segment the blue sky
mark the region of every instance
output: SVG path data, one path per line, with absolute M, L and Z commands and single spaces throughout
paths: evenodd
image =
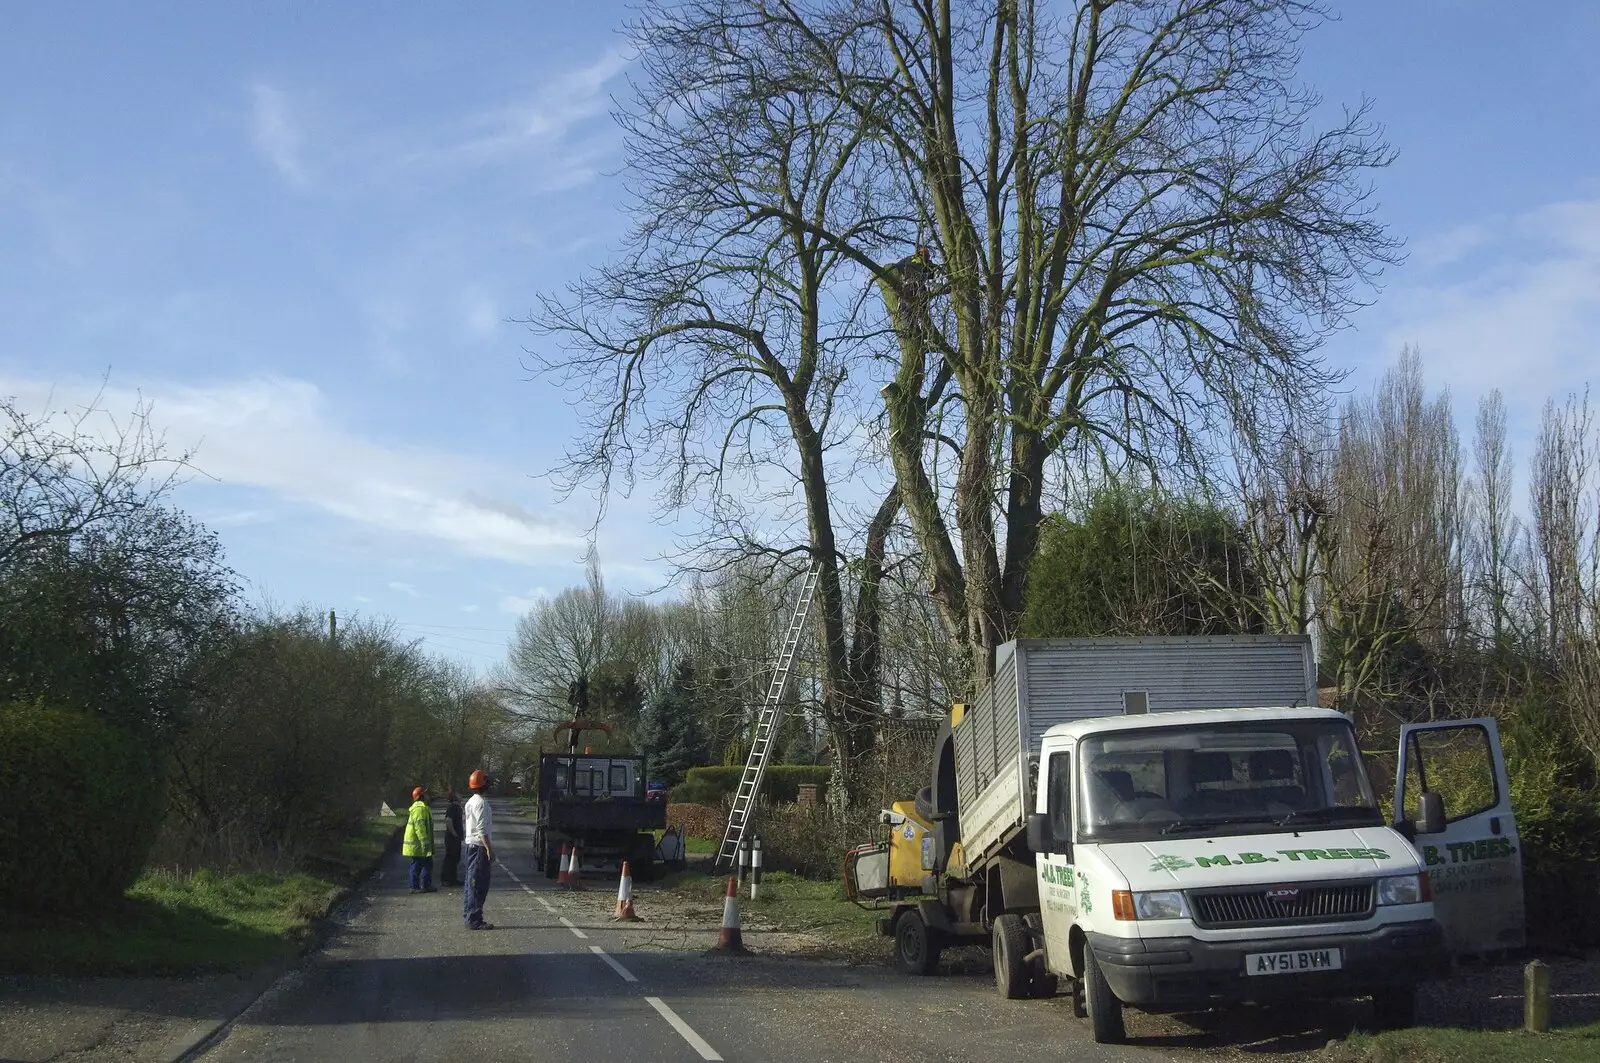
M 0 50 L 0 390 L 38 408 L 83 402 L 109 373 L 106 406 L 123 411 L 141 395 L 175 447 L 197 446 L 202 477 L 183 488 L 179 501 L 216 528 L 255 598 L 395 617 L 408 633 L 480 667 L 495 660 L 517 614 L 539 595 L 577 581 L 593 504 L 581 497 L 559 506 L 537 474 L 557 462 L 574 424 L 564 397 L 528 379 L 520 361 L 531 336 L 506 320 L 526 315 L 535 298 L 604 259 L 623 229 L 619 136 L 606 114 L 609 93 L 623 91 L 622 2 L 387 5 L 11 4 Z M 1505 391 L 1525 460 L 1528 428 L 1546 396 L 1585 387 L 1600 363 L 1600 79 L 1590 51 L 1600 36 L 1600 6 L 1579 0 L 1516 8 L 1486 0 L 1335 3 L 1341 18 L 1308 38 L 1303 74 L 1335 106 L 1370 98 L 1401 158 L 1376 181 L 1382 217 L 1409 243 L 1410 261 L 1388 273 L 1379 300 L 1330 343 L 1329 356 L 1365 387 L 1406 342 L 1420 345 L 1431 383 L 1450 385 L 1463 418 L 1488 387 Z M 609 582 L 623 591 L 655 587 L 667 571 L 653 560 L 670 541 L 642 498 L 614 505 L 598 540 Z

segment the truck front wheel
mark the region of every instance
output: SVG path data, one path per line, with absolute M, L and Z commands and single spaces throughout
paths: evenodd
M 1013 914 L 1003 914 L 995 917 L 992 934 L 992 949 L 996 986 L 1002 996 L 1008 999 L 1016 999 L 1033 996 L 1033 971 L 1025 958 L 1028 952 L 1029 938 L 1021 916 Z
M 941 950 L 934 936 L 936 932 L 928 927 L 919 912 L 913 908 L 903 912 L 897 921 L 895 931 L 896 958 L 899 965 L 906 973 L 920 976 L 932 974 L 937 966 Z
M 1096 1043 L 1109 1044 L 1123 1043 L 1126 1036 L 1122 1002 L 1113 994 L 1095 957 L 1092 948 L 1085 946 L 1083 975 L 1085 1006 L 1091 1023 L 1093 1039 Z

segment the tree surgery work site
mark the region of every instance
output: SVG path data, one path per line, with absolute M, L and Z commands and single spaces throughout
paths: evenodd
M 605 0 L 571 9 L 494 1 L 470 11 L 39 8 L 18 13 L 0 45 L 1 316 L 8 322 L 0 444 L 0 1058 L 33 1061 L 256 1059 L 1022 1060 L 1600 1061 L 1600 429 L 1589 398 L 1600 318 L 1600 141 L 1578 136 L 1600 104 L 1600 9 L 1564 0 L 1507 19 L 1496 7 L 1270 0 Z

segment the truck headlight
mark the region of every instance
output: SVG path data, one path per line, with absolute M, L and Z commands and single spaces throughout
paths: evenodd
M 1426 873 L 1382 877 L 1377 880 L 1377 905 L 1382 906 L 1401 905 L 1421 903 L 1432 899 Z
M 1189 911 L 1182 891 L 1146 891 L 1133 893 L 1134 909 L 1139 920 L 1171 919 L 1189 918 Z

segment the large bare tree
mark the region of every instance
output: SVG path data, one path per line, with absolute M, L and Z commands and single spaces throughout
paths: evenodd
M 851 368 L 873 356 L 871 325 L 862 318 L 860 269 L 838 245 L 840 238 L 871 247 L 881 242 L 870 172 L 889 162 L 868 140 L 867 122 L 818 88 L 814 62 L 802 61 L 811 42 L 793 26 L 748 21 L 709 9 L 655 12 L 635 25 L 643 73 L 635 106 L 624 112 L 638 221 L 626 256 L 545 304 L 535 324 L 567 341 L 560 355 L 536 356 L 538 366 L 584 392 L 590 429 L 571 451 L 566 471 L 573 477 L 628 491 L 640 475 L 655 482 L 662 505 L 701 516 L 697 566 L 717 568 L 762 557 L 771 569 L 820 567 L 815 599 L 824 714 L 843 764 L 870 745 L 880 683 L 879 588 L 900 496 L 890 477 L 872 469 L 861 395 L 849 386 Z
M 575 452 L 575 471 L 608 474 L 647 452 L 669 460 L 668 502 L 683 503 L 685 483 L 728 487 L 730 453 L 742 453 L 749 475 L 778 460 L 799 481 L 813 556 L 838 556 L 839 486 L 854 470 L 829 447 L 888 464 L 894 489 L 862 509 L 863 587 L 872 585 L 876 529 L 903 510 L 942 618 L 979 682 L 990 674 L 994 647 L 1013 635 L 1039 530 L 1051 458 L 1066 448 L 1100 447 L 1155 469 L 1197 457 L 1225 424 L 1256 433 L 1320 397 L 1333 376 L 1316 355 L 1321 339 L 1359 300 L 1394 246 L 1369 214 L 1367 176 L 1391 158 L 1362 108 L 1320 130 L 1312 123 L 1318 100 L 1294 82 L 1298 40 L 1321 13 L 1298 0 L 1084 0 L 1064 7 L 1017 0 L 699 0 L 650 6 L 634 28 L 643 63 L 637 105 L 625 109 L 639 224 L 628 257 L 546 308 L 541 321 L 576 343 L 543 363 L 587 384 L 597 431 Z M 850 705 L 844 597 L 827 569 L 822 590 L 832 681 Z M 785 432 L 781 450 L 760 449 Z

